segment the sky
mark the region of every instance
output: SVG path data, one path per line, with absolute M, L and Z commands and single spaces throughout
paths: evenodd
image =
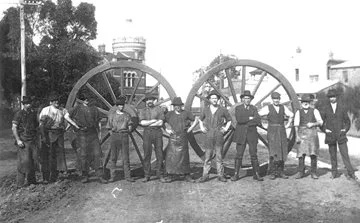
M 96 48 L 100 44 L 106 44 L 106 51 L 112 52 L 111 44 L 115 37 L 128 36 L 128 32 L 145 37 L 147 42 L 146 57 L 146 65 L 160 72 L 170 83 L 177 94 L 185 100 L 188 93 L 191 88 L 192 73 L 199 68 L 207 66 L 212 60 L 221 53 L 225 55 L 232 54 L 241 59 L 250 59 L 257 60 L 270 65 L 288 77 L 290 81 L 293 77 L 293 66 L 300 63 L 304 74 L 320 74 L 320 79 L 325 78 L 326 64 L 331 50 L 335 59 L 359 60 L 360 52 L 359 10 L 360 2 L 347 0 L 338 1 L 330 0 L 226 0 L 217 1 L 207 0 L 183 0 L 179 1 L 171 0 L 82 0 L 96 5 L 96 12 L 95 16 L 98 23 L 98 30 L 97 39 L 90 43 Z M 14 5 L 7 4 L 18 1 L 8 0 L 0 0 L 0 11 Z M 125 19 L 132 19 L 133 23 L 131 30 L 126 23 Z M 301 57 L 296 56 L 296 50 L 299 46 L 302 50 Z M 80 4 L 80 0 L 73 0 L 74 5 Z

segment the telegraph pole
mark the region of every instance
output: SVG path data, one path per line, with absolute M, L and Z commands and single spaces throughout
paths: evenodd
M 20 8 L 20 22 L 21 42 L 21 101 L 25 95 L 26 97 L 26 67 L 25 48 L 25 31 L 24 12 L 24 6 L 27 5 L 34 5 L 36 6 L 41 4 L 43 2 L 40 0 L 19 0 Z M 23 108 L 23 106 L 21 103 L 21 108 Z
M 20 23 L 21 41 L 21 101 L 25 95 L 26 96 L 26 64 L 25 55 L 25 31 L 24 12 L 24 1 L 22 0 L 20 0 Z M 21 106 L 22 107 L 23 107 L 22 103 Z

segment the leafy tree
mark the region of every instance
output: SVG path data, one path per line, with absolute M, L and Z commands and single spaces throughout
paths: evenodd
M 77 80 L 89 70 L 96 66 L 100 60 L 100 56 L 93 47 L 89 44 L 89 40 L 96 39 L 97 23 L 95 19 L 95 7 L 91 4 L 85 3 L 81 3 L 76 7 L 73 6 L 71 0 L 58 0 L 56 4 L 49 0 L 46 0 L 42 6 L 25 6 L 26 42 L 26 63 L 27 85 L 27 94 L 43 98 L 51 92 L 57 92 L 64 98 L 66 98 Z M 19 8 L 12 8 L 8 9 L 0 23 L 0 42 L 2 74 L 2 81 L 5 91 L 6 98 L 10 99 L 13 94 L 20 93 L 21 86 L 20 77 L 20 37 Z M 33 40 L 38 40 L 39 44 L 35 45 Z

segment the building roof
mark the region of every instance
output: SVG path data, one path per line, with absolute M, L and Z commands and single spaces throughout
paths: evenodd
M 331 66 L 339 64 L 345 62 L 345 60 L 335 59 L 329 59 L 327 63 L 327 66 Z
M 341 84 L 341 81 L 339 80 L 323 80 L 325 81 L 311 82 L 313 83 L 305 82 L 300 82 L 292 83 L 292 85 L 294 89 L 297 94 L 302 94 L 306 93 L 315 94 L 320 92 L 326 89 L 333 87 L 333 86 Z
M 345 61 L 345 62 L 330 66 L 330 69 L 334 69 L 347 68 L 355 68 L 360 67 L 360 62 L 356 61 Z

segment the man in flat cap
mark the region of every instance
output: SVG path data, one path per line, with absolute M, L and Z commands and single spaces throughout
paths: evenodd
M 209 178 L 209 173 L 211 166 L 211 162 L 214 152 L 216 155 L 216 162 L 217 168 L 218 180 L 222 182 L 226 182 L 227 181 L 224 175 L 224 170 L 222 152 L 222 148 L 224 143 L 224 139 L 223 135 L 229 128 L 231 124 L 231 117 L 227 109 L 223 107 L 219 106 L 220 95 L 214 90 L 209 93 L 207 97 L 210 102 L 210 105 L 204 108 L 199 118 L 199 122 L 201 131 L 206 135 L 205 139 L 206 143 L 205 152 L 205 159 L 203 169 L 203 174 L 201 178 L 199 178 L 198 182 L 206 182 Z M 224 127 L 225 121 L 226 123 Z
M 50 105 L 42 109 L 39 115 L 39 120 L 40 124 L 39 127 L 41 135 L 42 146 L 41 147 L 41 156 L 42 166 L 43 182 L 56 182 L 58 175 L 58 171 L 67 171 L 64 149 L 64 141 L 65 121 L 64 117 L 66 113 L 66 110 L 61 110 L 59 107 L 59 96 L 54 93 L 52 93 L 49 98 Z
M 37 159 L 38 150 L 37 145 L 37 130 L 38 124 L 37 119 L 36 112 L 31 109 L 32 101 L 30 97 L 24 96 L 21 102 L 23 104 L 23 108 L 16 113 L 13 119 L 12 124 L 12 131 L 15 138 L 15 144 L 17 148 L 17 186 L 21 187 L 36 183 L 35 172 L 35 167 Z
M 351 123 L 348 114 L 348 112 L 343 103 L 338 103 L 338 92 L 334 89 L 330 89 L 327 94 L 328 99 L 329 98 L 328 102 L 321 111 L 324 122 L 324 124 L 322 127 L 322 131 L 326 133 L 325 139 L 325 143 L 328 144 L 332 167 L 331 174 L 332 179 L 338 177 L 337 162 L 337 145 L 338 145 L 341 156 L 346 169 L 348 174 L 348 178 L 353 179 L 357 179 L 354 173 L 354 169 L 352 166 L 348 153 L 347 138 L 346 133 L 349 131 Z
M 101 129 L 101 119 L 99 111 L 94 105 L 92 100 L 89 96 L 81 93 L 78 98 L 81 102 L 74 107 L 70 109 L 65 115 L 66 120 L 73 126 L 76 128 L 76 133 L 77 137 L 76 141 L 80 151 L 80 168 L 83 176 L 82 183 L 86 183 L 89 182 L 89 167 L 95 170 L 98 180 L 102 183 L 108 183 L 103 177 L 102 153 L 100 145 L 99 133 Z
M 190 163 L 188 141 L 187 137 L 187 133 L 191 132 L 197 123 L 194 116 L 192 112 L 183 110 L 182 107 L 184 105 L 180 97 L 175 97 L 172 102 L 174 110 L 167 113 L 166 112 L 165 119 L 166 132 L 170 135 L 169 143 L 166 149 L 165 164 L 165 169 L 167 174 L 176 175 L 184 175 L 187 182 L 194 182 L 190 175 Z
M 236 106 L 235 111 L 235 115 L 237 122 L 234 135 L 233 140 L 236 144 L 235 169 L 234 176 L 230 179 L 233 181 L 237 181 L 239 178 L 239 172 L 242 165 L 242 161 L 244 152 L 247 144 L 249 145 L 249 151 L 254 174 L 252 179 L 259 181 L 263 181 L 263 179 L 260 175 L 259 170 L 259 164 L 257 154 L 258 134 L 257 130 L 257 126 L 261 124 L 261 120 L 256 107 L 250 104 L 252 99 L 254 98 L 249 90 L 245 90 L 240 96 L 241 101 L 242 100 L 243 104 Z
M 128 133 L 132 131 L 133 125 L 131 117 L 128 113 L 124 111 L 125 101 L 126 103 L 126 97 L 119 97 L 116 102 L 116 110 L 113 112 L 109 112 L 108 119 L 106 127 L 109 131 L 110 135 L 110 143 L 111 157 L 110 168 L 111 172 L 110 173 L 111 177 L 109 181 L 114 183 L 115 177 L 115 172 L 116 164 L 120 151 L 122 160 L 124 175 L 126 180 L 130 182 L 136 182 L 131 176 L 130 170 L 129 147 L 129 137 Z
M 311 98 L 309 94 L 304 94 L 301 98 L 301 106 L 302 108 L 295 113 L 294 124 L 296 132 L 296 139 L 297 143 L 296 147 L 297 151 L 297 157 L 299 161 L 298 170 L 298 174 L 294 177 L 297 179 L 304 177 L 305 171 L 305 156 L 309 155 L 311 159 L 311 177 L 314 179 L 318 179 L 317 170 L 317 157 L 319 153 L 319 140 L 317 131 L 317 127 L 320 127 L 323 123 L 323 121 L 318 110 L 315 108 L 310 107 Z
M 170 181 L 164 177 L 163 156 L 163 149 L 162 128 L 165 118 L 163 109 L 160 107 L 155 105 L 155 101 L 157 100 L 157 96 L 150 94 L 146 94 L 144 100 L 146 107 L 140 110 L 139 119 L 140 123 L 139 124 L 144 127 L 143 138 L 144 162 L 144 170 L 145 176 L 143 180 L 144 183 L 150 181 L 151 171 L 151 164 L 152 144 L 154 147 L 156 158 L 156 174 L 159 179 L 161 183 L 167 183 Z
M 270 179 L 274 180 L 277 177 L 288 179 L 288 177 L 284 173 L 284 164 L 286 160 L 288 153 L 288 145 L 286 132 L 286 128 L 289 128 L 292 122 L 294 114 L 285 106 L 280 104 L 280 100 L 281 98 L 279 92 L 272 92 L 271 97 L 273 104 L 263 107 L 259 112 L 259 116 L 267 116 L 268 123 L 267 134 L 267 138 L 269 146 L 269 173 Z M 289 118 L 286 126 L 284 125 L 285 117 Z

